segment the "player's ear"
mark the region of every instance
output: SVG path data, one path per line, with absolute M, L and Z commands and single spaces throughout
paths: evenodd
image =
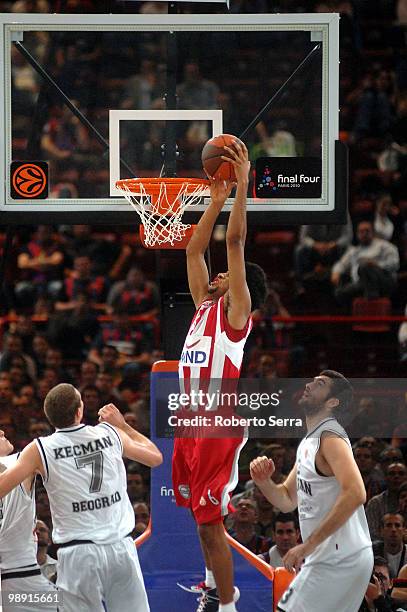
M 327 407 L 333 410 L 339 406 L 339 400 L 336 398 L 329 398 L 331 399 L 327 400 Z

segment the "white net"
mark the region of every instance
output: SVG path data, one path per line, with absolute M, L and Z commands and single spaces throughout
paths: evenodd
M 149 192 L 149 183 L 147 178 L 144 183 L 137 181 L 136 185 L 131 179 L 127 181 L 119 181 L 116 185 L 134 209 L 139 215 L 144 228 L 144 239 L 146 247 L 154 247 L 166 244 L 173 246 L 176 242 L 182 241 L 191 225 L 182 222 L 182 215 L 186 209 L 200 203 L 207 186 L 206 182 L 186 182 L 170 183 L 166 178 L 153 185 L 158 196 L 152 198 Z

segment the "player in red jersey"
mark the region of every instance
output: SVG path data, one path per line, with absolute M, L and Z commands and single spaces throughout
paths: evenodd
M 181 392 L 189 394 L 201 390 L 207 392 L 219 387 L 218 381 L 238 380 L 242 362 L 244 345 L 252 327 L 251 312 L 260 307 L 266 297 L 267 289 L 265 273 L 258 265 L 244 262 L 244 248 L 247 228 L 246 217 L 246 198 L 250 165 L 246 146 L 236 142 L 233 148 L 225 147 L 231 155 L 237 182 L 235 199 L 227 226 L 226 241 L 228 271 L 217 275 L 210 283 L 204 256 L 217 218 L 234 184 L 215 180 L 211 186 L 211 202 L 199 222 L 186 250 L 189 287 L 197 310 L 187 335 L 179 364 L 179 372 Z M 246 440 L 245 436 L 230 438 L 180 437 L 175 439 L 173 461 L 173 483 L 177 504 L 191 509 L 197 526 L 206 567 L 206 576 L 198 612 L 236 612 L 235 603 L 239 592 L 233 585 L 233 568 L 231 552 L 223 529 L 223 518 L 228 512 L 230 493 L 236 487 L 238 476 L 237 464 L 240 451 Z

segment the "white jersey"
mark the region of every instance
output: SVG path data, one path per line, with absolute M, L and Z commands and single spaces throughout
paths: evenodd
M 101 544 L 113 543 L 125 537 L 133 530 L 135 523 L 134 513 L 127 492 L 126 470 L 122 458 L 122 442 L 116 429 L 107 423 L 101 423 L 96 426 L 79 425 L 57 430 L 49 436 L 38 438 L 36 441 L 42 460 L 45 476 L 43 480 L 49 499 L 53 525 L 53 541 L 58 544 L 76 540 L 88 540 Z
M 319 525 L 332 508 L 340 492 L 340 487 L 336 478 L 322 475 L 316 470 L 315 459 L 320 446 L 320 439 L 323 432 L 332 432 L 340 436 L 351 446 L 349 439 L 345 431 L 334 417 L 324 420 L 302 440 L 297 450 L 297 493 L 300 528 L 303 542 L 304 542 Z M 314 552 L 306 558 L 306 564 L 321 562 L 335 564 L 343 559 L 372 546 L 364 509 L 362 504 L 343 525 L 316 548 Z
M 23 568 L 30 569 L 37 567 L 37 539 L 35 531 L 36 518 L 34 488 L 28 494 L 21 483 L 4 497 L 0 499 L 0 571 Z M 0 457 L 0 463 L 8 468 L 16 463 L 19 453 L 4 457 Z

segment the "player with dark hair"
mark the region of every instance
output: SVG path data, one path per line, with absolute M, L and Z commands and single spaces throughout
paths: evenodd
M 83 403 L 79 391 L 70 384 L 60 384 L 49 391 L 45 399 L 44 410 L 49 421 L 57 429 L 53 434 L 35 439 L 22 452 L 17 460 L 0 477 L 0 498 L 4 496 L 20 483 L 40 473 L 49 498 L 53 527 L 52 540 L 59 545 L 57 586 L 62 595 L 64 612 L 121 612 L 125 610 L 150 611 L 136 549 L 130 535 L 135 525 L 134 512 L 127 493 L 126 473 L 122 456 L 154 468 L 162 462 L 162 455 L 153 443 L 128 425 L 119 411 L 112 403 L 99 409 L 99 425 L 93 426 L 83 425 Z
M 363 505 L 366 499 L 366 493 L 362 478 L 354 459 L 349 439 L 339 420 L 349 421 L 353 393 L 351 383 L 341 374 L 331 370 L 325 370 L 306 386 L 300 401 L 305 413 L 308 433 L 298 446 L 296 463 L 284 483 L 276 484 L 270 479 L 275 469 L 272 459 L 259 457 L 251 462 L 250 468 L 251 476 L 268 500 L 283 512 L 291 512 L 298 506 L 302 543 L 289 550 L 284 557 L 284 565 L 291 573 L 301 569 L 278 603 L 277 611 L 286 612 L 308 612 L 312 610 L 320 610 L 326 612 L 356 612 L 362 601 L 373 569 L 373 552 Z
M 237 181 L 236 195 L 227 226 L 226 243 L 228 271 L 218 274 L 211 282 L 204 257 L 217 218 L 234 184 L 217 180 L 211 183 L 211 200 L 187 247 L 187 265 L 189 286 L 197 310 L 187 335 L 179 364 L 180 386 L 183 392 L 212 388 L 215 384 L 237 383 L 242 363 L 244 345 L 252 327 L 251 312 L 261 306 L 266 297 L 267 285 L 264 272 L 258 265 L 244 262 L 244 248 L 247 228 L 246 215 L 246 198 L 250 165 L 247 150 L 243 143 L 234 143 L 234 147 L 226 147 L 233 160 L 224 157 L 233 164 Z M 237 437 L 212 438 L 204 436 L 176 437 L 174 445 L 173 468 L 174 490 L 177 504 L 191 509 L 196 522 L 206 566 L 205 584 L 198 608 L 199 612 L 234 612 L 239 590 L 233 586 L 233 563 L 222 520 L 229 510 L 229 494 L 237 484 L 237 464 L 240 451 L 246 440 L 242 429 Z

